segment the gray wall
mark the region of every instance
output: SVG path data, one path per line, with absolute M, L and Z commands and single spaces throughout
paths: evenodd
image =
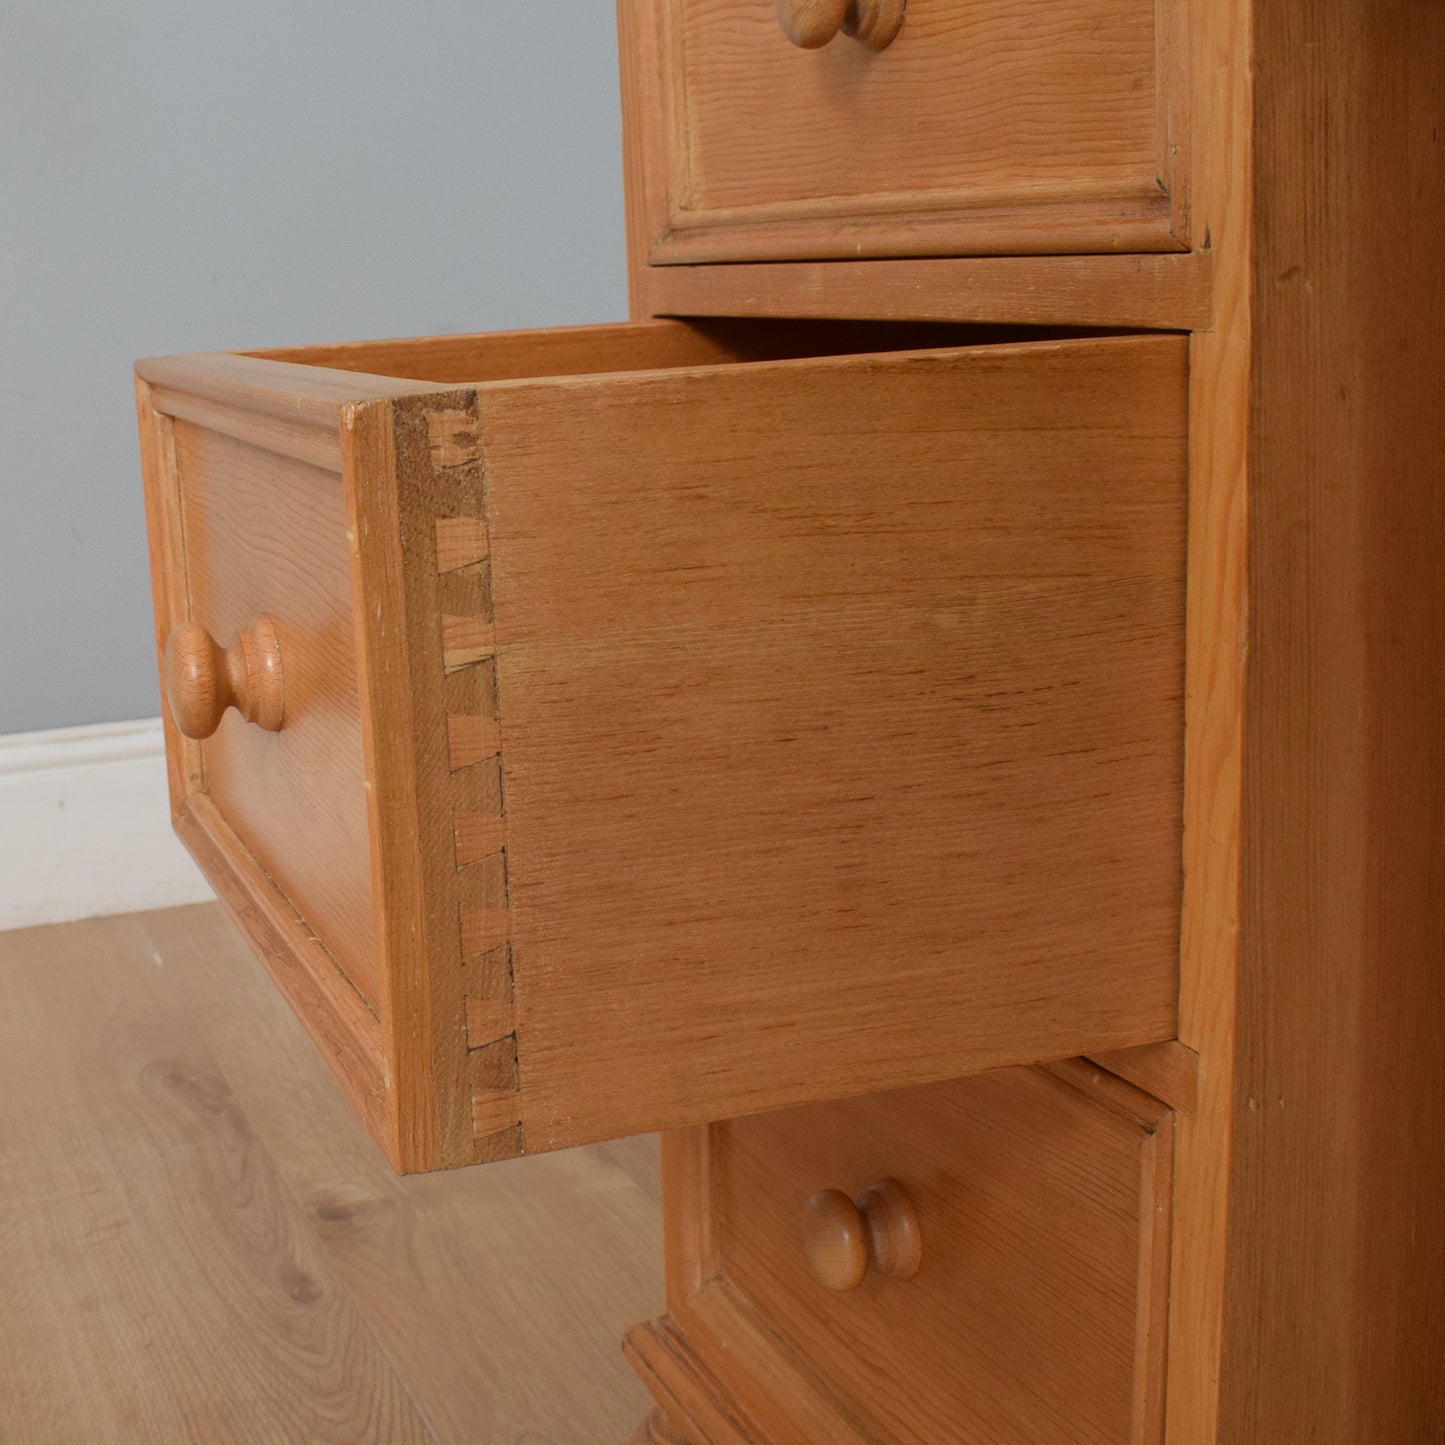
M 154 715 L 158 709 L 130 367 L 137 355 L 621 319 L 626 313 L 615 24 L 608 0 L 424 0 L 414 5 L 345 0 L 0 0 L 0 733 Z

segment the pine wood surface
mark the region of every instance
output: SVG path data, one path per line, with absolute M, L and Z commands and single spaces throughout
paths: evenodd
M 1092 1062 L 1135 1085 L 1183 1115 L 1193 1115 L 1197 1107 L 1200 1060 L 1195 1051 L 1175 1039 L 1124 1050 L 1097 1052 L 1089 1056 Z
M 243 355 L 254 359 L 347 371 L 374 377 L 391 377 L 451 384 L 703 364 L 738 359 L 735 346 L 695 328 L 668 323 L 627 323 L 380 340 L 252 351 Z
M 1234 0 L 1189 7 L 1187 43 L 1175 46 L 1174 71 L 1187 70 L 1194 178 L 1188 242 L 1214 263 L 1212 315 L 1193 321 L 1185 862 L 1179 1044 L 1145 1062 L 1152 1083 L 1179 1104 L 1167 1428 L 1171 1445 L 1342 1440 L 1434 1442 L 1445 1436 L 1440 1254 L 1428 1246 L 1445 1206 L 1445 1160 L 1433 1111 L 1442 1092 L 1438 947 L 1442 766 L 1439 685 L 1441 404 L 1431 348 L 1442 324 L 1441 196 L 1445 43 L 1439 6 L 1391 2 L 1346 12 L 1308 0 L 1263 7 Z M 645 127 L 670 123 L 655 110 L 629 127 L 627 180 L 635 314 L 717 308 L 782 313 L 796 299 L 806 314 L 937 314 L 1056 317 L 1057 295 L 1011 285 L 1009 266 L 950 290 L 943 265 L 966 277 L 972 262 L 887 261 L 875 280 L 868 264 L 647 268 L 668 177 L 646 161 Z M 680 1174 L 696 1175 L 699 1131 L 682 1131 L 668 1142 Z M 649 71 L 624 38 L 624 93 L 644 93 Z M 711 1266 L 670 1238 L 673 1271 Z M 648 1359 L 674 1359 L 686 1344 L 675 1334 Z M 632 27 L 649 4 L 622 6 Z M 1108 1060 L 1138 1070 L 1143 1054 Z
M 766 1433 L 740 1413 L 740 1408 L 707 1369 L 687 1340 L 667 1318 L 634 1326 L 624 1338 L 624 1354 L 659 1404 L 649 1415 L 630 1445 L 673 1445 L 674 1439 L 685 1445 L 810 1445 L 809 1441 L 790 1434 Z M 819 1433 L 815 1438 L 854 1445 L 854 1440 L 837 1428 L 837 1414 L 818 1416 Z
M 1442 899 L 1445 895 L 1445 486 L 1445 407 L 1437 360 L 1445 303 L 1445 6 L 1392 0 L 1358 8 L 1300 0 L 1256 8 L 1252 190 L 1259 223 L 1250 273 L 1254 299 L 1253 371 L 1250 380 L 1249 686 L 1245 711 L 1237 1035 L 1221 1439 L 1435 1442 L 1445 1437 L 1445 1255 L 1438 1242 L 1445 1205 Z
M 292 900 L 374 1011 L 381 1005 L 385 987 L 371 907 L 371 870 L 345 491 L 343 477 L 180 420 L 175 427 L 185 539 L 189 617 L 224 645 L 264 614 L 274 614 L 287 686 L 284 726 L 274 734 L 250 725 L 232 709 L 200 750 L 205 790 L 250 852 Z
M 709 1445 L 813 1445 L 822 1440 L 834 1445 L 878 1445 L 877 1427 L 839 1394 L 814 1364 L 783 1341 L 776 1328 L 723 1280 L 716 1280 L 688 1305 L 685 1311 L 633 1327 L 624 1338 L 625 1353 L 666 1415 L 679 1424 L 683 1433 Z
M 1007 1071 L 910 1091 L 738 1120 L 717 1127 L 711 1179 L 721 1274 L 866 1423 L 863 1434 L 890 1442 L 1030 1445 L 1045 1439 L 1139 1445 L 1161 1439 L 1172 1118 L 1156 1101 L 1084 1064 Z M 856 1288 L 837 1294 L 814 1279 L 805 1247 L 809 1199 L 822 1188 L 858 1197 L 884 1176 L 898 1180 L 917 1212 L 922 1267 L 907 1281 L 870 1271 Z M 689 1301 L 673 1298 L 674 1318 L 689 1319 Z M 670 1226 L 693 1230 L 695 1222 L 672 1218 Z
M 261 364 L 244 357 L 209 355 L 198 358 L 160 358 L 137 370 L 137 399 L 158 659 L 165 656 L 173 629 L 191 618 L 178 433 L 189 423 L 215 438 L 242 442 L 242 456 L 272 455 L 284 474 L 318 476 L 324 493 L 335 488 L 334 472 L 345 471 L 340 418 L 345 396 L 374 396 L 378 388 L 366 378 Z M 163 714 L 171 805 L 176 828 L 329 1061 L 376 1137 L 393 1142 L 398 1130 L 383 1057 L 385 1045 L 381 1018 L 338 971 L 334 956 L 299 915 L 290 899 L 247 848 L 205 790 L 201 745 L 181 734 L 167 708 Z M 287 385 L 299 375 L 307 377 L 308 386 Z M 285 505 L 316 506 L 302 497 Z
M 1250 478 L 1247 418 L 1252 326 L 1250 263 L 1256 225 L 1251 193 L 1252 53 L 1253 0 L 1223 0 L 1191 7 L 1188 45 L 1181 52 L 1192 72 L 1190 120 L 1195 155 L 1190 243 L 1214 252 L 1213 320 L 1191 336 L 1189 586 L 1187 618 L 1184 888 L 1180 945 L 1180 1043 L 1197 1057 L 1193 1108 L 1177 1118 L 1166 1435 L 1171 1445 L 1218 1445 L 1228 1181 L 1234 1119 L 1234 1042 L 1239 916 L 1238 899 L 1243 710 L 1249 663 L 1247 544 Z
M 814 51 L 790 45 L 771 6 L 723 0 L 651 1 L 625 41 L 643 48 L 624 97 L 649 171 L 646 239 L 653 262 L 701 262 L 988 253 L 1182 249 L 1188 207 L 1185 77 L 1174 64 L 1182 7 L 1172 4 L 997 0 L 961 9 L 945 0 L 910 0 L 899 36 L 881 53 L 844 39 Z
M 221 376 L 233 384 L 231 365 L 239 361 L 257 390 L 261 378 L 272 377 L 280 388 L 297 387 L 299 401 L 311 392 L 350 396 L 354 400 L 483 383 L 674 369 L 707 365 L 921 349 L 1009 340 L 1047 339 L 1049 333 L 1023 327 L 1029 317 L 1015 317 L 1011 329 L 992 324 L 998 317 L 971 318 L 948 310 L 934 291 L 931 298 L 938 315 L 862 307 L 821 312 L 813 318 L 780 308 L 774 316 L 708 311 L 684 319 L 645 317 L 635 322 L 312 345 L 274 350 L 162 358 L 142 363 L 142 369 L 178 378 L 165 397 L 181 401 L 181 381 L 215 400 L 249 401 L 248 393 L 235 385 L 223 386 L 210 372 L 218 361 L 226 363 Z M 1172 256 L 1028 260 L 1077 294 L 1066 278 L 1094 277 L 1121 293 L 1143 262 L 1149 315 L 1156 326 L 1177 330 L 1182 317 L 1207 315 L 1208 258 Z M 740 275 L 809 271 L 808 267 L 732 267 Z M 1089 325 L 1089 318 L 1067 313 L 1058 320 L 1059 327 Z M 992 258 L 966 264 L 1004 266 L 1008 258 Z M 1036 270 L 1029 285 L 1047 289 Z M 698 277 L 718 277 L 718 272 L 704 267 Z
M 295 1023 L 217 908 L 211 905 L 0 935 L 0 1146 L 6 1167 L 0 1212 L 0 1431 L 6 1445 L 111 1444 L 394 1445 L 622 1441 L 646 1412 L 646 1396 L 616 1350 L 623 1324 L 658 1309 L 658 1175 L 652 1141 L 636 1140 L 484 1170 L 397 1180 Z
M 353 987 L 335 987 L 331 977 L 337 973 L 331 956 L 314 936 L 305 934 L 297 914 L 205 794 L 196 794 L 174 820 L 177 833 L 214 886 L 223 905 L 246 936 L 255 953 L 310 1034 L 367 1125 L 384 1148 L 395 1132 L 394 1103 L 384 1059 L 385 1039 L 382 1024 Z
M 295 798 L 264 770 L 318 736 L 316 709 L 271 745 L 237 734 L 233 721 L 214 748 L 224 761 L 229 740 L 257 766 L 255 801 L 238 778 L 236 819 L 206 791 L 202 748 L 168 729 L 173 802 L 180 831 L 206 858 L 215 884 L 400 1167 L 421 1168 L 517 1152 L 515 1046 L 503 1035 L 459 1053 L 461 1012 L 513 1016 L 500 849 L 506 844 L 494 761 L 501 743 L 491 636 L 474 399 L 422 378 L 502 380 L 540 370 L 561 375 L 979 340 L 976 328 L 854 323 L 711 323 L 702 328 L 662 322 L 300 348 L 278 353 L 157 358 L 140 364 L 139 403 L 151 530 L 158 651 L 168 654 L 172 628 L 191 625 L 193 589 L 206 606 L 216 571 L 229 594 L 280 577 L 279 597 L 314 602 L 313 552 L 319 552 L 335 619 L 353 618 L 352 658 L 341 626 L 316 637 L 287 623 L 297 663 L 324 642 L 320 682 L 340 749 L 310 749 Z M 367 863 L 359 828 L 335 826 L 364 796 L 370 838 L 371 916 L 344 909 L 340 933 L 318 926 L 275 862 L 287 849 L 305 888 L 355 886 Z M 339 805 L 295 814 L 320 783 Z M 194 562 L 185 555 L 187 493 L 191 499 Z M 267 857 L 257 857 L 238 830 L 260 839 Z M 422 932 L 415 913 L 418 896 L 430 909 Z M 372 930 L 375 957 L 354 946 Z M 364 372 L 415 371 L 409 381 Z M 350 598 L 341 558 L 350 553 Z M 362 767 L 356 767 L 358 706 Z M 423 543 L 435 533 L 435 563 Z
M 217 884 L 402 1170 L 466 1163 L 975 1070 L 1167 1039 L 1175 1024 L 1185 349 L 1179 337 L 1109 337 L 828 356 L 828 346 L 979 339 L 974 329 L 862 323 L 694 327 L 658 322 L 496 338 L 497 378 L 451 389 L 272 358 L 162 358 L 139 368 L 171 420 L 146 412 L 159 588 L 170 622 L 199 621 L 218 637 L 274 611 L 292 703 L 279 734 L 249 727 L 233 712 L 199 749 L 172 733 L 178 826 L 201 845 Z M 440 351 L 489 369 L 492 338 L 440 339 Z M 348 350 L 358 364 L 426 349 L 416 340 Z M 546 355 L 556 376 L 507 377 L 526 355 Z M 329 414 L 337 448 L 332 468 L 314 464 Z M 722 351 L 751 365 L 672 365 Z M 957 943 L 967 937 L 967 988 L 959 986 Z M 627 370 L 596 373 L 614 349 Z
M 492 386 L 480 396 L 490 520 L 520 1066 L 531 1148 L 576 1142 L 642 1118 L 665 1126 L 1171 1035 L 1178 901 L 1183 348 L 1177 337 L 1067 342 Z
M 633 292 L 642 316 L 844 318 L 1182 330 L 1209 325 L 1213 252 L 1198 250 L 1182 253 L 1057 257 L 999 256 L 867 261 L 849 264 L 804 261 L 694 266 L 643 266 L 634 274 Z

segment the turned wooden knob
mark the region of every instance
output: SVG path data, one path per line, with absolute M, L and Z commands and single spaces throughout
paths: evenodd
M 775 0 L 779 23 L 787 38 L 802 48 L 813 49 L 828 45 L 840 32 L 851 36 L 871 49 L 881 51 L 895 38 L 903 22 L 906 0 Z
M 873 1185 L 856 1204 L 839 1190 L 827 1189 L 813 1195 L 806 1206 L 804 1224 L 804 1246 L 812 1273 L 827 1289 L 842 1292 L 858 1287 L 870 1269 L 892 1278 L 904 1280 L 914 1277 L 921 1264 L 921 1237 L 916 1210 L 901 1184 L 887 1178 Z
M 271 732 L 282 729 L 284 702 L 280 649 L 274 619 L 261 615 L 250 628 L 242 628 L 231 646 L 223 650 L 204 627 L 190 621 L 177 625 L 167 641 L 164 664 L 165 692 L 172 716 L 183 735 L 198 740 L 210 737 L 217 729 L 226 710 L 234 706 L 245 719 Z

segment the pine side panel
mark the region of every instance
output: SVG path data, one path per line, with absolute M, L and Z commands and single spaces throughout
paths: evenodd
M 1438 1246 L 1445 1182 L 1439 1103 L 1445 1095 L 1445 972 L 1440 968 L 1440 884 L 1445 875 L 1445 566 L 1444 425 L 1438 359 L 1445 303 L 1445 8 L 1396 0 L 1355 8 L 1300 0 L 1256 12 L 1254 354 L 1249 413 L 1251 464 L 1249 687 L 1245 723 L 1238 1052 L 1220 1441 L 1435 1441 L 1445 1437 L 1445 1260 Z

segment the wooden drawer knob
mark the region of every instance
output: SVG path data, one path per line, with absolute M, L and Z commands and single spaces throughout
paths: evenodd
M 870 49 L 880 51 L 890 44 L 900 29 L 904 18 L 905 0 L 775 0 L 779 24 L 790 41 L 805 49 L 819 48 L 831 42 L 840 32 L 852 36 Z
M 900 1183 L 886 1178 L 873 1185 L 856 1204 L 839 1190 L 827 1189 L 812 1196 L 805 1209 L 804 1244 L 811 1271 L 825 1288 L 840 1292 L 857 1288 L 871 1268 L 882 1275 L 902 1280 L 914 1277 L 921 1264 L 921 1238 L 916 1210 Z
M 181 733 L 197 741 L 212 736 L 227 709 L 234 706 L 245 719 L 271 732 L 282 729 L 284 702 L 280 649 L 274 619 L 262 615 L 250 628 L 242 628 L 230 648 L 222 649 L 204 627 L 190 621 L 177 625 L 167 641 L 164 664 L 165 691 L 171 713 Z

